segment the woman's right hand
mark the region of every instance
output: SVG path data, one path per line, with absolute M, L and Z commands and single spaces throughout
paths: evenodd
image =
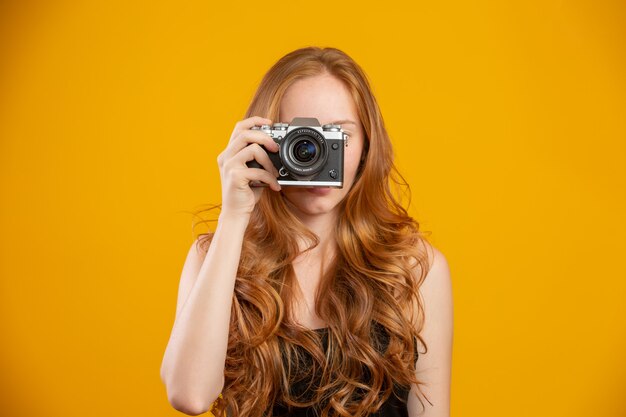
M 272 124 L 272 120 L 255 116 L 237 122 L 227 146 L 219 155 L 217 161 L 220 171 L 222 190 L 222 206 L 221 213 L 236 216 L 249 216 L 260 197 L 266 187 L 250 187 L 249 183 L 253 180 L 268 184 L 272 189 L 279 192 L 281 188 L 277 181 L 278 173 L 266 152 L 260 145 L 264 145 L 269 152 L 277 152 L 279 147 L 269 135 L 260 130 L 250 130 L 254 125 Z M 255 159 L 264 169 L 247 167 L 246 162 Z

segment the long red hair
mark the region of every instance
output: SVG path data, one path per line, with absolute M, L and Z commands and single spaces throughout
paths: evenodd
M 281 100 L 287 88 L 297 79 L 328 73 L 344 82 L 356 104 L 365 135 L 362 161 L 351 189 L 341 202 L 335 235 L 338 253 L 319 285 L 315 307 L 319 317 L 329 324 L 328 354 L 324 351 L 320 335 L 302 328 L 292 318 L 295 278 L 292 263 L 299 253 L 298 237 L 305 237 L 312 248 L 319 244 L 319 238 L 306 228 L 288 208 L 281 193 L 265 190 L 253 211 L 245 234 L 234 291 L 225 370 L 225 384 L 221 395 L 213 405 L 211 412 L 219 417 L 226 412 L 234 417 L 260 417 L 270 415 L 276 400 L 287 406 L 309 406 L 314 404 L 321 408 L 321 417 L 337 414 L 358 417 L 373 413 L 393 394 L 395 384 L 407 387 L 414 383 L 423 396 L 420 386 L 424 383 L 416 378 L 414 352 L 420 343 L 425 354 L 427 347 L 420 334 L 424 321 L 424 311 L 419 289 L 430 267 L 426 249 L 428 242 L 418 224 L 401 204 L 401 191 L 410 198 L 410 188 L 394 165 L 392 145 L 379 108 L 365 73 L 353 59 L 337 48 L 306 47 L 289 53 L 276 62 L 263 78 L 244 117 L 259 116 L 278 121 Z M 319 385 L 310 387 L 311 401 L 292 397 L 289 388 L 304 372 L 318 372 L 321 376 Z M 374 347 L 382 344 L 380 331 L 373 331 L 375 325 L 385 329 L 388 346 L 383 355 Z M 207 252 L 213 233 L 199 235 L 198 243 L 203 251 Z M 312 367 L 302 368 L 302 348 L 312 357 Z M 361 381 L 364 368 L 372 376 L 368 382 Z

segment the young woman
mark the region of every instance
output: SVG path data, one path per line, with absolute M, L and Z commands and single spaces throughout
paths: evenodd
M 193 416 L 210 410 L 214 415 L 240 417 L 330 415 L 357 416 L 449 416 L 453 321 L 451 282 L 447 262 L 441 252 L 428 243 L 417 222 L 409 216 L 395 196 L 391 185 L 407 185 L 394 166 L 392 146 L 380 111 L 363 70 L 349 56 L 335 48 L 304 47 L 281 58 L 264 77 L 243 120 L 236 124 L 229 142 L 217 159 L 222 183 L 222 205 L 215 233 L 202 234 L 191 246 L 181 275 L 175 321 L 160 372 L 173 408 Z M 339 124 L 348 136 L 344 152 L 343 188 L 279 186 L 278 173 L 267 153 L 279 151 L 271 136 L 252 127 L 279 122 L 290 123 L 295 116 L 317 118 L 321 124 Z M 255 160 L 262 168 L 249 167 L 247 162 Z M 251 183 L 264 183 L 267 187 L 251 187 Z

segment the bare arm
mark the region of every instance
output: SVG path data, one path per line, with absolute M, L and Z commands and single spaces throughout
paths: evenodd
M 240 257 L 244 233 L 249 219 L 245 216 L 220 217 L 216 231 L 208 251 L 205 257 L 195 249 L 195 243 L 191 246 L 181 277 L 175 321 L 164 356 L 161 368 L 161 377 L 166 386 L 169 401 L 175 409 L 187 414 L 196 415 L 205 412 L 217 398 L 222 390 L 224 382 L 224 373 L 232 300 L 236 275 Z
M 429 257 L 435 259 L 420 289 L 425 305 L 425 323 L 421 334 L 428 347 L 428 353 L 420 355 L 416 363 L 416 375 L 428 385 L 422 388 L 432 405 L 424 400 L 425 410 L 415 396 L 417 392 L 416 386 L 412 386 L 407 406 L 409 417 L 450 417 L 451 372 L 453 341 L 453 310 L 452 285 L 448 263 L 444 255 L 437 249 L 433 247 L 433 252 L 429 252 Z
M 222 185 L 222 204 L 218 225 L 209 248 L 205 256 L 197 251 L 194 243 L 189 251 L 181 277 L 175 321 L 161 366 L 161 377 L 166 386 L 169 401 L 174 408 L 186 414 L 196 415 L 206 412 L 218 397 L 224 387 L 224 373 L 233 295 L 245 231 L 254 208 L 265 188 L 260 187 L 250 188 L 250 182 L 254 180 L 269 185 L 273 191 L 279 191 L 278 172 L 262 145 L 271 152 L 278 152 L 278 146 L 270 136 L 260 131 L 251 129 L 254 125 L 271 123 L 270 119 L 254 116 L 237 122 L 227 146 L 217 159 Z M 256 160 L 263 168 L 252 168 L 247 166 L 247 161 Z

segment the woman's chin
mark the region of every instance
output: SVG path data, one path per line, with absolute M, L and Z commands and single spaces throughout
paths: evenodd
M 301 213 L 309 215 L 317 215 L 327 213 L 333 209 L 335 205 L 331 200 L 334 189 L 329 187 L 317 187 L 313 188 L 309 187 L 290 187 L 292 190 L 283 189 L 283 193 L 290 206 L 291 206 Z

